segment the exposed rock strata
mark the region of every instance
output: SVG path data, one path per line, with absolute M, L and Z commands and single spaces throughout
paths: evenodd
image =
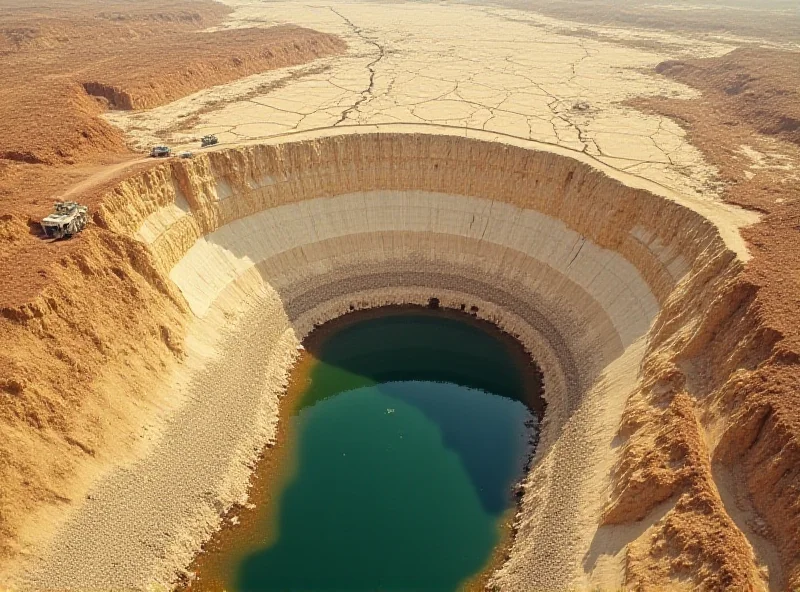
M 346 44 L 336 37 L 300 27 L 283 26 L 266 29 L 223 30 L 188 36 L 166 53 L 162 52 L 157 57 L 149 39 L 126 49 L 133 54 L 151 57 L 159 62 L 159 69 L 154 71 L 153 65 L 142 59 L 132 65 L 130 55 L 108 58 L 99 66 L 82 74 L 83 86 L 88 94 L 106 99 L 112 108 L 125 110 L 146 109 L 165 104 L 203 89 L 269 70 L 301 64 L 317 58 L 344 52 Z
M 446 136 L 355 135 L 287 145 L 246 147 L 168 164 L 123 182 L 107 196 L 98 219 L 105 227 L 148 243 L 159 271 L 173 281 L 196 316 L 195 330 L 209 332 L 237 311 L 242 321 L 217 351 L 236 356 L 236 335 L 263 335 L 258 351 L 271 352 L 261 380 L 243 386 L 233 380 L 245 367 L 218 363 L 209 381 L 198 380 L 180 421 L 167 425 L 159 453 L 97 485 L 99 500 L 111 495 L 108 508 L 81 508 L 55 541 L 50 557 L 30 576 L 37 585 L 139 586 L 152 581 L 167 581 L 200 541 L 218 526 L 220 513 L 245 495 L 246 467 L 274 431 L 274 407 L 297 343 L 315 324 L 357 308 L 440 298 L 442 305 L 472 309 L 517 336 L 543 368 L 548 408 L 535 464 L 527 480 L 517 537 L 508 562 L 493 579 L 505 589 L 560 589 L 573 585 L 651 584 L 640 573 L 654 552 L 678 553 L 673 562 L 663 561 L 655 582 L 683 580 L 701 586 L 761 587 L 762 581 L 749 542 L 726 513 L 697 433 L 690 397 L 675 397 L 658 417 L 639 402 L 668 387 L 681 351 L 695 336 L 717 332 L 735 301 L 724 297 L 741 266 L 712 223 L 688 207 L 624 185 L 576 161 L 558 155 Z M 191 461 L 204 463 L 204 477 L 179 477 L 180 491 L 171 485 L 168 459 L 182 449 Z M 221 413 L 231 418 L 258 417 L 251 430 L 209 431 Z M 666 453 L 662 474 L 650 476 L 638 459 Z M 687 545 L 694 521 L 702 524 L 703 545 Z M 219 384 L 228 384 L 225 409 L 213 412 Z M 204 429 L 204 451 L 193 450 L 192 425 Z M 119 516 L 137 516 L 128 527 L 102 528 Z M 153 478 L 143 494 L 124 486 L 144 477 Z M 662 521 L 652 515 L 655 505 L 675 500 Z M 658 496 L 641 484 L 651 480 L 665 481 Z M 633 394 L 618 437 L 616 432 L 628 395 Z M 615 460 L 617 479 L 612 490 L 609 473 Z M 148 532 L 155 527 L 159 532 L 155 550 Z M 672 442 L 680 441 L 680 455 L 670 454 Z M 640 531 L 624 527 L 645 518 Z M 611 495 L 600 527 L 602 503 Z M 707 312 L 699 319 L 691 306 Z M 124 557 L 124 569 L 112 568 Z

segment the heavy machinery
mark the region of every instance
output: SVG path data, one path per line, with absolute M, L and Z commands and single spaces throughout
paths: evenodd
M 67 201 L 59 201 L 54 204 L 54 212 L 46 217 L 41 221 L 41 225 L 47 237 L 56 239 L 69 238 L 83 230 L 88 222 L 88 208 L 75 202 Z
M 218 138 L 214 135 L 206 135 L 201 138 L 201 147 L 205 147 L 215 145 L 219 142 Z
M 171 149 L 167 146 L 160 145 L 158 146 L 154 146 L 151 150 L 150 157 L 167 157 L 171 155 Z

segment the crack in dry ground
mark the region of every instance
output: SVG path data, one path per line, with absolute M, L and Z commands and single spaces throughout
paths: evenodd
M 111 113 L 110 119 L 128 131 L 143 149 L 154 143 L 189 144 L 205 133 L 216 133 L 223 144 L 262 139 L 297 131 L 361 124 L 413 123 L 474 129 L 563 146 L 593 157 L 616 170 L 625 171 L 686 194 L 715 196 L 714 172 L 675 122 L 659 116 L 641 114 L 623 104 L 634 96 L 695 96 L 688 88 L 647 73 L 656 63 L 674 56 L 670 51 L 689 52 L 687 39 L 661 35 L 665 50 L 662 54 L 565 32 L 565 23 L 517 11 L 477 7 L 349 3 L 302 5 L 285 2 L 263 3 L 246 0 L 227 0 L 235 9 L 228 26 L 250 26 L 289 22 L 340 35 L 351 47 L 346 55 L 317 61 L 314 70 L 303 67 L 274 72 L 208 91 L 147 113 Z M 691 40 L 697 54 L 723 53 L 728 46 Z
M 384 47 L 375 41 L 363 34 L 362 29 L 358 27 L 346 17 L 332 7 L 328 7 L 329 10 L 339 16 L 350 27 L 353 32 L 367 43 L 374 46 L 378 51 L 378 55 L 374 60 L 367 64 L 367 69 L 369 72 L 369 83 L 367 88 L 361 93 L 361 97 L 350 107 L 344 110 L 339 120 L 334 123 L 333 126 L 339 125 L 348 119 L 349 115 L 354 112 L 357 113 L 361 105 L 367 103 L 373 98 L 374 84 L 377 64 L 384 58 L 385 54 Z

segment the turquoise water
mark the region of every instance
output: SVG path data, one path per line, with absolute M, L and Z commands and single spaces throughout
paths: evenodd
M 332 332 L 310 351 L 317 360 L 293 421 L 294 471 L 280 492 L 272 544 L 240 558 L 234 587 L 239 590 L 323 591 L 396 590 L 454 590 L 485 566 L 499 540 L 501 517 L 514 506 L 511 490 L 522 475 L 530 452 L 532 415 L 522 401 L 531 387 L 524 370 L 499 336 L 476 325 L 445 316 L 423 313 L 402 313 L 356 321 Z

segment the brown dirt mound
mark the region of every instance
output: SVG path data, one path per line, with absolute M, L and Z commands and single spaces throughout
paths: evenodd
M 762 50 L 739 50 L 720 58 L 660 64 L 657 71 L 701 89 L 703 98 L 688 101 L 657 98 L 634 101 L 635 106 L 679 120 L 708 159 L 718 167 L 725 186 L 725 200 L 765 212 L 764 220 L 745 231 L 753 258 L 738 276 L 691 278 L 697 296 L 693 301 L 677 298 L 660 315 L 664 326 L 654 331 L 652 357 L 643 369 L 645 384 L 629 404 L 621 432 L 625 440 L 623 456 L 616 472 L 615 495 L 605 517 L 610 524 L 640 520 L 663 502 L 672 504 L 669 512 L 628 550 L 627 583 L 639 589 L 659 589 L 665 580 L 687 582 L 700 589 L 752 589 L 759 583 L 746 568 L 750 542 L 760 561 L 769 564 L 769 552 L 760 542 L 759 537 L 775 542 L 779 571 L 770 573 L 771 584 L 790 591 L 800 587 L 800 307 L 800 151 L 796 127 L 787 124 L 800 116 L 800 54 Z M 745 499 L 755 512 L 739 514 L 729 505 L 731 499 Z M 734 476 L 729 484 L 715 477 L 721 471 Z
M 132 61 L 130 55 L 112 57 L 98 68 L 81 75 L 84 87 L 89 94 L 105 98 L 113 109 L 141 109 L 155 107 L 210 86 L 220 84 L 269 69 L 294 65 L 323 56 L 341 52 L 345 47 L 343 42 L 329 35 L 298 27 L 284 26 L 268 29 L 239 29 L 201 34 L 187 34 L 174 41 L 176 45 L 167 52 L 148 40 L 130 44 L 129 51 L 138 58 Z M 155 71 L 152 65 L 157 63 L 159 68 Z
M 23 85 L 22 81 L 17 78 L 18 90 L 11 88 L 0 89 L 0 116 L 4 120 L 6 136 L 0 149 L 0 159 L 30 164 L 72 164 L 88 157 L 104 153 L 122 153 L 126 151 L 122 133 L 98 117 L 103 109 L 99 104 L 85 93 L 78 83 L 68 80 L 58 80 L 51 83 L 47 91 Z

